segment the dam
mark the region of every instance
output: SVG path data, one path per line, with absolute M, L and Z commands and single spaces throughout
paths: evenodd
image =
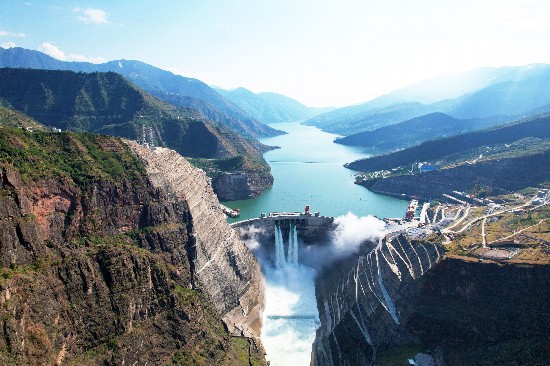
M 319 315 L 315 293 L 315 279 L 317 271 L 309 260 L 313 252 L 329 244 L 332 231 L 336 226 L 334 217 L 324 216 L 317 212 L 311 213 L 306 205 L 304 212 L 271 212 L 252 219 L 242 221 L 231 224 L 254 254 L 260 263 L 265 282 L 265 308 L 263 314 L 263 323 L 261 339 L 267 353 L 266 357 L 272 366 L 285 365 L 308 365 L 311 357 L 311 346 L 315 339 L 315 333 L 320 324 Z
M 263 318 L 262 340 L 267 352 L 267 359 L 274 365 L 311 365 L 368 364 L 376 360 L 376 349 L 390 343 L 405 344 L 413 339 L 404 328 L 413 313 L 407 304 L 418 297 L 423 277 L 441 260 L 443 251 L 437 245 L 411 240 L 404 235 L 407 224 L 388 223 L 371 216 L 359 218 L 353 215 L 336 218 L 313 213 L 306 207 L 305 212 L 274 212 L 232 224 L 246 243 L 255 243 L 251 249 L 260 262 L 266 282 L 266 307 Z M 343 244 L 338 241 L 352 233 L 369 233 L 361 237 L 354 236 L 355 244 L 348 241 Z M 346 334 L 352 335 L 353 341 L 348 341 Z M 349 222 L 350 217 L 355 219 L 354 223 Z
M 321 239 L 325 239 L 327 234 L 333 227 L 334 217 L 327 216 L 323 216 L 318 212 L 311 214 L 306 206 L 305 212 L 272 212 L 268 214 L 262 213 L 259 218 L 256 218 L 240 221 L 230 224 L 234 229 L 240 229 L 252 226 L 263 229 L 272 239 L 275 235 L 277 227 L 287 234 L 293 227 L 297 232 L 299 237 L 306 243 L 313 243 Z

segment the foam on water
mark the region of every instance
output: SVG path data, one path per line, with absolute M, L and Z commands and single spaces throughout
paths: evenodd
M 265 268 L 266 286 L 266 301 L 261 338 L 267 353 L 267 359 L 272 366 L 309 365 L 310 361 L 312 344 L 315 338 L 315 333 L 320 324 L 316 302 L 314 285 L 315 271 L 311 268 L 299 265 L 288 265 L 280 269 Z

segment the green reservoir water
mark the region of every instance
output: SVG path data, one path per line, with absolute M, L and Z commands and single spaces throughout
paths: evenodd
M 314 127 L 302 125 L 298 122 L 271 124 L 274 128 L 286 131 L 287 135 L 260 139 L 265 144 L 282 148 L 267 152 L 264 156 L 271 167 L 274 178 L 273 186 L 257 198 L 246 200 L 224 202 L 228 207 L 240 209 L 241 214 L 239 218 L 228 220 L 232 222 L 257 217 L 263 212 L 267 213 L 277 211 L 293 212 L 302 211 L 309 203 L 311 212 L 319 212 L 323 215 L 338 216 L 351 212 L 358 216 L 373 215 L 380 217 L 404 217 L 408 201 L 402 200 L 373 193 L 362 187 L 354 184 L 354 171 L 344 168 L 342 164 L 364 157 L 369 156 L 359 148 L 345 146 L 333 143 L 337 135 L 324 132 Z

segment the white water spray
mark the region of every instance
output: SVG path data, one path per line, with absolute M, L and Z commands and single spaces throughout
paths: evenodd
M 288 254 L 288 263 L 294 265 L 298 265 L 298 244 L 297 229 L 295 224 L 291 224 L 290 227 L 289 235 Z
M 314 280 L 316 273 L 314 269 L 299 264 L 298 260 L 299 256 L 298 235 L 295 223 L 291 224 L 287 243 L 283 239 L 282 226 L 275 224 L 275 268 L 268 266 L 263 267 L 266 280 L 266 303 L 261 338 L 267 353 L 266 357 L 272 366 L 308 365 L 310 360 L 311 346 L 315 337 L 315 332 L 320 324 L 316 302 Z
M 280 226 L 276 224 L 275 227 L 275 265 L 277 269 L 281 269 L 281 268 L 285 267 L 286 263 L 285 253 L 282 232 Z

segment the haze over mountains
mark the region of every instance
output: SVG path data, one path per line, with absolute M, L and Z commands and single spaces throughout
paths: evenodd
M 335 142 L 345 145 L 368 147 L 378 151 L 388 151 L 413 146 L 432 139 L 459 134 L 489 127 L 505 122 L 509 118 L 502 116 L 494 116 L 485 118 L 467 119 L 458 119 L 440 112 L 434 112 L 373 130 L 359 133 L 336 139 Z
M 537 64 L 526 66 L 476 69 L 470 72 L 441 76 L 385 95 L 363 104 L 337 109 L 308 120 L 306 124 L 316 126 L 326 131 L 346 135 L 369 131 L 431 113 L 438 112 L 445 113 L 455 118 L 468 119 L 494 117 L 505 119 L 511 119 L 539 112 L 550 110 L 550 102 L 548 96 L 550 92 L 550 65 Z
M 216 91 L 240 107 L 240 108 L 259 121 L 265 123 L 285 122 L 306 120 L 322 113 L 328 112 L 332 108 L 314 108 L 308 107 L 293 99 L 278 93 L 263 92 L 256 94 L 245 88 L 241 87 L 233 90 L 227 90 L 216 88 Z

